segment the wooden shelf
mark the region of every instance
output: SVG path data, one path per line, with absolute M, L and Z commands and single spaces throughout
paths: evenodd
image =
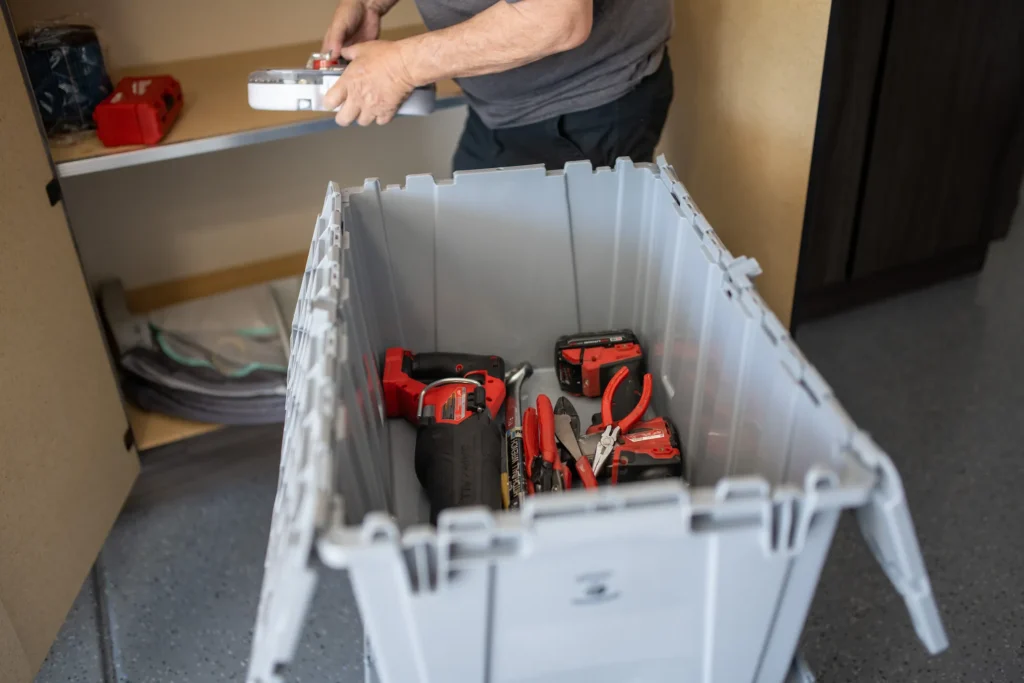
M 259 262 L 252 263 L 206 274 L 157 284 L 125 292 L 125 300 L 129 310 L 136 315 L 191 300 L 292 276 L 300 276 L 303 272 L 307 257 L 306 251 Z M 145 411 L 127 402 L 125 408 L 135 438 L 136 448 L 140 452 L 222 429 L 223 425 L 196 422 Z
M 60 176 L 65 177 L 187 156 L 328 130 L 334 125 L 330 115 L 322 113 L 258 111 L 248 108 L 247 81 L 249 73 L 260 69 L 304 65 L 310 53 L 320 48 L 319 42 L 161 64 L 152 64 L 121 70 L 113 77 L 168 74 L 179 80 L 184 92 L 184 107 L 181 115 L 163 142 L 154 146 L 104 147 L 95 134 L 70 144 L 51 143 L 51 152 Z M 453 106 L 462 103 L 462 92 L 453 81 L 445 81 L 437 85 L 438 108 Z M 383 37 L 392 40 L 414 35 L 425 30 L 421 25 L 385 31 Z
M 155 413 L 147 412 L 127 402 L 125 407 L 136 445 L 137 451 L 141 452 L 147 450 L 211 432 L 221 429 L 222 425 L 195 422 Z

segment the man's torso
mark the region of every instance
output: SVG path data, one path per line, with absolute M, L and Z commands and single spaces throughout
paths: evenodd
M 502 73 L 458 79 L 470 103 L 489 127 L 496 128 L 523 125 L 563 114 L 592 108 L 620 98 L 659 66 L 672 29 L 672 0 L 594 0 L 594 21 L 591 35 L 582 46 Z M 496 0 L 415 0 L 429 30 L 438 30 L 466 20 L 493 5 Z

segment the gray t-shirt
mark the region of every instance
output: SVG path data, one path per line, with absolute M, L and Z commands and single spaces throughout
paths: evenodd
M 523 125 L 572 112 L 586 110 L 615 100 L 627 93 L 641 80 L 659 67 L 672 30 L 673 18 L 672 0 L 594 0 L 594 17 L 592 33 L 584 45 L 502 73 L 457 79 L 471 105 L 488 127 L 497 128 Z M 429 30 L 439 30 L 466 20 L 495 4 L 495 0 L 415 0 Z

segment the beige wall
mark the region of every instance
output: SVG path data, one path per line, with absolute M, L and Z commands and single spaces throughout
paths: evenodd
M 764 271 L 756 283 L 764 298 L 785 323 L 790 319 L 827 30 L 830 0 L 677 0 L 676 25 L 671 51 L 676 78 L 675 101 L 662 146 L 704 213 L 733 253 L 757 257 Z
M 164 62 L 294 44 L 317 39 L 322 36 L 337 4 L 337 0 L 8 0 L 17 27 L 21 31 L 38 21 L 66 18 L 96 26 L 101 36 L 107 58 L 114 67 Z M 401 0 L 386 18 L 384 26 L 398 26 L 421 22 L 413 0 Z
M 330 179 L 346 185 L 360 184 L 366 176 L 379 177 L 386 183 L 402 182 L 406 174 L 428 172 L 441 176 L 450 174 L 450 161 L 465 115 L 465 107 L 418 119 L 400 119 L 384 128 L 334 130 L 319 134 L 210 154 L 66 179 L 62 182 L 73 229 L 89 280 L 119 277 L 129 289 L 224 269 L 307 249 L 315 217 Z M 110 61 L 120 65 L 160 62 L 295 43 L 321 36 L 333 11 L 335 0 L 304 0 L 300 2 L 252 0 L 8 0 L 21 29 L 37 20 L 78 14 L 99 25 Z M 386 18 L 392 27 L 420 21 L 412 0 L 402 0 Z
M 676 76 L 676 99 L 662 146 L 697 201 L 733 252 L 757 257 L 765 271 L 757 285 L 782 320 L 788 320 L 792 303 L 830 0 L 678 0 L 671 52 Z M 89 279 L 119 276 L 131 288 L 216 270 L 306 249 L 313 215 L 329 178 L 349 185 L 371 175 L 395 183 L 411 172 L 446 174 L 465 112 L 462 108 L 419 120 L 401 120 L 383 129 L 346 130 L 65 180 L 67 202 Z M 133 64 L 171 60 L 294 43 L 322 35 L 335 0 L 178 0 L 9 0 L 19 24 L 78 12 L 101 27 L 113 64 Z M 419 21 L 413 0 L 401 0 L 388 19 L 393 26 Z
M 360 185 L 365 177 L 379 177 L 384 183 L 400 183 L 408 173 L 432 172 L 440 177 L 450 174 L 450 160 L 465 114 L 465 107 L 436 113 L 427 119 L 401 118 L 385 127 L 339 130 L 193 157 L 66 179 L 62 184 L 86 272 L 91 281 L 117 276 L 131 289 L 306 250 L 328 181 L 333 180 L 346 185 Z

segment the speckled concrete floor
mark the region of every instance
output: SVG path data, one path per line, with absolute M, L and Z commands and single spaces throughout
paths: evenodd
M 798 343 L 829 382 L 852 416 L 890 453 L 901 473 L 922 549 L 951 643 L 950 650 L 933 659 L 918 645 L 902 602 L 869 553 L 852 518 L 843 521 L 831 550 L 804 635 L 804 653 L 822 681 L 935 682 L 1024 682 L 1024 466 L 1024 253 L 1024 225 L 1019 225 L 1005 242 L 993 246 L 984 273 L 809 325 L 798 335 Z
M 1007 242 L 994 246 L 985 273 L 806 326 L 797 339 L 853 415 L 891 453 L 902 474 L 925 558 L 952 643 L 948 652 L 930 659 L 917 641 L 901 601 L 866 548 L 852 519 L 842 522 L 827 563 L 801 645 L 821 682 L 1018 682 L 1024 680 L 1024 414 L 1024 270 L 1024 229 L 1016 229 Z M 188 460 L 207 475 L 176 467 L 181 454 L 159 453 L 150 466 L 158 475 L 143 482 L 104 549 L 95 577 L 90 578 L 36 681 L 100 683 L 104 678 L 133 683 L 180 681 L 195 683 L 243 679 L 277 474 L 278 432 L 235 433 L 192 445 Z M 318 594 L 318 609 L 305 633 L 290 680 L 347 683 L 362 682 L 360 626 L 351 595 L 341 576 Z M 104 587 L 110 638 L 99 639 L 94 584 Z
M 109 538 L 66 623 L 37 678 L 35 683 L 207 683 L 244 680 L 258 601 L 271 514 L 277 483 L 281 427 L 227 431 L 147 454 L 145 471 Z M 330 574 L 322 581 L 289 678 L 299 683 L 362 683 L 362 632 L 354 601 L 344 575 Z M 104 610 L 98 609 L 95 586 L 103 587 Z M 106 617 L 105 628 L 100 629 L 100 613 Z

